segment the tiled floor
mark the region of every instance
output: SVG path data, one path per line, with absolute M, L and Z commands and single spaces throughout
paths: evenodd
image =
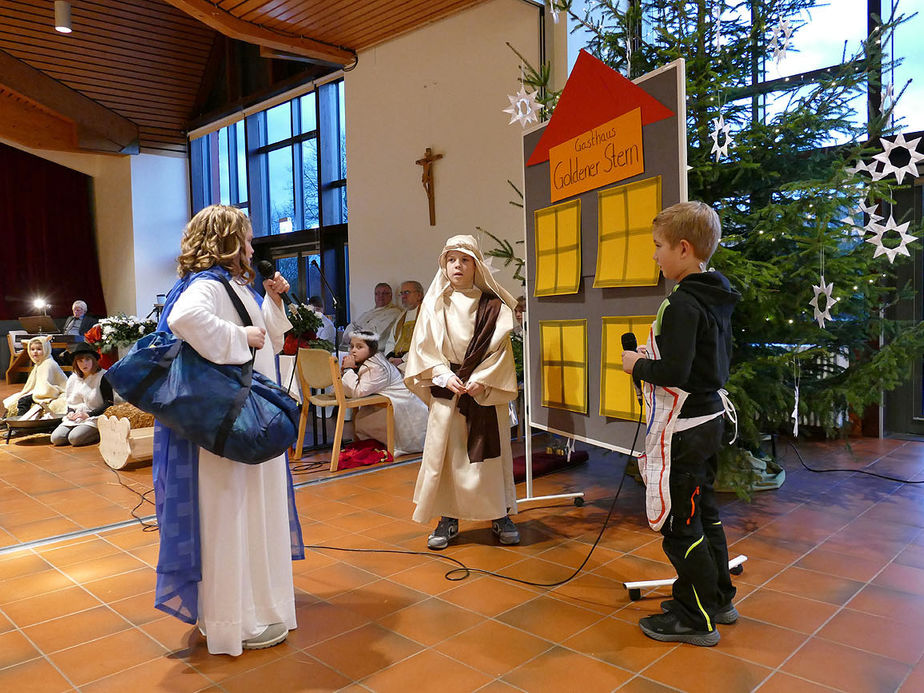
M 627 480 L 610 524 L 584 570 L 572 581 L 554 588 L 525 585 L 478 573 L 456 582 L 443 577 L 454 565 L 438 557 L 445 554 L 470 566 L 536 582 L 562 581 L 584 560 L 606 516 L 623 468 L 620 456 L 596 451 L 586 465 L 536 480 L 536 494 L 583 490 L 588 500 L 584 508 L 562 501 L 531 504 L 517 518 L 524 539 L 518 547 L 495 546 L 486 523 L 463 525 L 459 542 L 440 555 L 425 552 L 426 529 L 409 521 L 416 463 L 318 480 L 296 492 L 306 541 L 316 546 L 294 567 L 299 627 L 282 646 L 233 657 L 208 655 L 198 631 L 151 608 L 158 535 L 134 525 L 28 549 L 0 551 L 0 691 L 254 691 L 338 690 L 357 691 L 727 691 L 923 691 L 924 680 L 924 488 L 854 474 L 814 474 L 802 469 L 790 448 L 781 449 L 788 478 L 781 490 L 760 493 L 750 505 L 725 496 L 724 517 L 733 552 L 749 556 L 738 578 L 740 622 L 721 628 L 722 640 L 715 649 L 660 643 L 644 638 L 636 624 L 639 617 L 657 611 L 664 589 L 632 603 L 621 582 L 671 576 L 657 536 L 643 524 L 641 488 Z M 115 477 L 91 451 L 53 450 L 46 445 L 0 445 L 0 523 L 6 545 L 24 541 L 43 533 L 123 519 L 138 497 L 115 484 Z M 924 443 L 861 438 L 847 451 L 841 443 L 799 444 L 803 455 L 812 466 L 862 468 L 912 479 L 924 479 Z M 427 555 L 345 552 L 322 547 L 419 551 Z M 147 489 L 148 468 L 127 474 L 128 483 Z M 68 501 L 78 482 L 91 490 L 83 502 Z

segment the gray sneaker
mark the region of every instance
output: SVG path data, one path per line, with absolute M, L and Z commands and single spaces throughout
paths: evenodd
M 738 620 L 739 614 L 733 604 L 730 602 L 722 607 L 714 614 L 713 619 L 716 624 L 728 625 L 733 624 Z M 662 601 L 660 605 L 663 613 L 667 613 L 671 611 L 676 603 L 674 599 Z
M 520 543 L 520 535 L 518 529 L 509 516 L 492 521 L 492 531 L 498 539 L 501 544 L 508 545 L 514 545 Z
M 434 550 L 440 550 L 446 548 L 451 541 L 455 539 L 459 532 L 458 519 L 443 516 L 440 520 L 437 526 L 433 532 L 428 538 L 427 544 L 429 549 Z
M 263 649 L 275 646 L 283 642 L 287 638 L 288 630 L 284 623 L 276 623 L 266 627 L 263 632 L 242 642 L 242 648 L 246 650 Z

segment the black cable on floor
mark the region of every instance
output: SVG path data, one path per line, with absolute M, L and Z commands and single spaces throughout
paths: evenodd
M 148 495 L 154 492 L 153 488 L 142 493 L 133 488 L 125 483 L 117 470 L 107 465 L 107 468 L 111 470 L 115 475 L 119 484 L 139 497 L 138 503 L 131 509 L 130 514 L 142 527 L 145 532 L 156 531 L 159 529 L 157 524 L 148 522 L 137 514 L 138 509 L 146 503 L 155 506 L 155 502 L 148 498 Z
M 843 472 L 864 474 L 878 478 L 895 482 L 909 484 L 919 484 L 924 483 L 924 480 L 913 480 L 903 479 L 866 470 L 860 469 L 837 468 L 829 469 L 813 469 L 807 465 L 793 442 L 789 441 L 789 444 L 797 456 L 802 466 L 807 470 L 814 473 Z
M 586 557 L 571 575 L 559 581 L 548 583 L 536 582 L 513 577 L 482 569 L 469 567 L 457 559 L 446 555 L 431 552 L 377 549 L 364 549 L 340 547 L 321 545 L 306 545 L 305 549 L 320 549 L 358 553 L 378 553 L 425 556 L 439 560 L 445 560 L 456 564 L 460 566 L 447 571 L 444 576 L 449 581 L 460 581 L 466 579 L 470 574 L 475 573 L 486 575 L 516 583 L 540 587 L 554 587 L 562 585 L 574 579 L 586 565 L 599 543 L 615 509 L 615 505 L 627 474 L 624 469 L 619 485 L 612 501 L 606 518 L 597 536 Z M 642 420 L 642 413 L 640 412 L 634 437 L 626 463 L 627 467 L 633 455 Z

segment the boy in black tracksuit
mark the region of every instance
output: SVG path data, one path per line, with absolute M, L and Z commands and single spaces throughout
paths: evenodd
M 665 425 L 665 436 L 672 431 L 668 456 L 670 508 L 662 520 L 663 549 L 679 576 L 673 585 L 673 599 L 662 603 L 663 613 L 640 619 L 640 626 L 645 634 L 657 640 L 686 642 L 698 645 L 715 645 L 720 639 L 715 623 L 734 623 L 738 615 L 731 601 L 736 591 L 729 578 L 727 542 L 719 517 L 713 486 L 717 469 L 717 453 L 722 445 L 724 404 L 719 392 L 728 378 L 731 345 L 730 315 L 740 296 L 721 273 L 704 270 L 722 235 L 717 214 L 702 202 L 679 203 L 661 212 L 653 221 L 654 256 L 666 278 L 680 282 L 662 305 L 652 329 L 654 343 L 635 352 L 623 352 L 623 368 L 637 381 L 644 381 L 653 393 L 662 387 L 682 404 L 669 429 Z

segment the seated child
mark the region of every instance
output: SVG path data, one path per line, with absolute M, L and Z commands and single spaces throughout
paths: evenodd
M 65 393 L 67 412 L 62 422 L 51 434 L 51 442 L 56 446 L 70 445 L 77 446 L 89 445 L 99 442 L 100 436 L 96 423 L 98 416 L 113 404 L 113 391 L 107 380 L 103 377 L 106 371 L 98 366 L 99 353 L 90 345 L 84 342 L 80 342 L 71 347 L 70 352 L 73 358 L 73 373 L 67 380 Z
M 394 409 L 395 431 L 395 456 L 422 451 L 426 434 L 428 411 L 427 406 L 405 387 L 402 374 L 379 351 L 379 334 L 365 331 L 354 331 L 351 336 L 349 353 L 343 358 L 341 367 L 345 394 L 350 397 L 362 397 L 380 393 L 390 399 Z M 354 417 L 354 431 L 356 439 L 372 438 L 384 442 L 386 438 L 386 415 L 383 407 L 360 407 Z
M 3 400 L 4 414 L 24 418 L 52 418 L 56 415 L 64 415 L 66 408 L 64 393 L 67 377 L 58 364 L 51 356 L 51 343 L 49 337 L 35 337 L 25 342 L 28 354 L 34 365 L 22 390 L 8 397 Z

